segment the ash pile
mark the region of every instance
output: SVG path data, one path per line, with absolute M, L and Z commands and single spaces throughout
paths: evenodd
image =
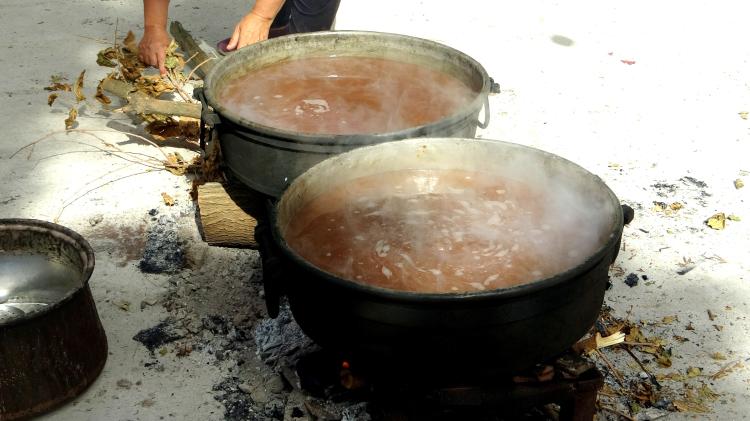
M 293 318 L 287 304 L 282 306 L 278 319 L 269 319 L 266 313 L 258 251 L 209 247 L 201 242 L 180 240 L 186 236 L 168 235 L 154 235 L 161 243 L 148 247 L 140 266 L 144 272 L 169 274 L 169 287 L 166 296 L 140 303 L 141 310 L 152 305 L 161 305 L 167 314 L 158 324 L 139 331 L 132 339 L 140 342 L 150 351 L 153 361 L 145 363 L 147 367 L 159 369 L 159 359 L 173 353 L 181 364 L 212 364 L 219 368 L 224 378 L 217 378 L 213 390 L 215 400 L 224 406 L 224 418 L 229 421 L 252 420 L 322 420 L 366 421 L 373 419 L 365 403 L 352 400 L 335 400 L 310 396 L 301 389 L 295 366 L 300 357 L 320 349 L 302 331 Z M 154 231 L 178 232 L 181 228 L 168 221 L 156 220 Z

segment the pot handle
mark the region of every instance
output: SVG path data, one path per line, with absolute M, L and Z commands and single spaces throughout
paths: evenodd
M 205 98 L 204 88 L 195 88 L 193 97 L 201 103 L 200 133 L 199 135 L 200 147 L 204 152 L 206 149 L 206 139 L 208 136 L 206 132 L 206 126 L 212 129 L 217 125 L 221 124 L 221 121 L 219 117 L 209 106 Z
M 485 117 L 483 123 L 478 121 L 477 122 L 478 127 L 482 129 L 486 129 L 488 127 L 490 119 L 489 100 L 489 95 L 485 98 L 484 105 Z M 490 86 L 490 93 L 496 94 L 501 92 L 500 85 L 494 81 L 492 77 L 489 78 Z
M 259 246 L 260 257 L 265 297 L 266 306 L 269 317 L 274 319 L 279 315 L 281 292 L 280 284 L 283 273 L 284 262 L 279 256 L 273 241 L 270 223 L 266 220 L 258 224 L 255 229 L 254 234 L 255 239 Z
M 489 94 L 485 99 L 483 107 L 485 116 L 484 117 L 484 122 L 477 121 L 478 128 L 485 129 L 488 127 L 490 120 L 489 97 Z
M 623 226 L 627 225 L 633 221 L 634 217 L 634 211 L 632 207 L 623 204 L 621 205 L 623 216 Z M 620 247 L 620 243 L 619 241 L 613 257 L 611 264 L 614 264 L 619 254 Z

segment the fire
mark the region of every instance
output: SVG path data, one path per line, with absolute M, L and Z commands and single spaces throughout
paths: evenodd
M 342 364 L 342 368 L 345 369 L 349 369 L 350 367 L 349 363 L 345 361 Z

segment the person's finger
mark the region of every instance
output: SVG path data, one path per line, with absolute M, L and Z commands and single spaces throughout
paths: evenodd
M 239 41 L 240 35 L 239 23 L 235 28 L 233 33 L 227 46 L 227 50 L 233 50 L 237 48 L 237 45 Z
M 158 55 L 157 60 L 159 72 L 162 77 L 166 77 L 167 74 L 165 66 L 166 52 L 162 52 Z

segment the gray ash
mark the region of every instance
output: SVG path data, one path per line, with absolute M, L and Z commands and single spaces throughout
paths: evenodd
M 678 187 L 673 184 L 669 184 L 665 182 L 659 182 L 650 186 L 657 190 L 656 194 L 661 197 L 669 197 L 674 194 Z
M 185 255 L 182 250 L 182 242 L 178 236 L 178 227 L 174 219 L 166 215 L 162 215 L 159 219 L 157 224 L 149 230 L 142 260 L 139 262 L 139 267 L 142 272 L 155 274 L 164 273 L 176 273 L 185 265 Z
M 156 348 L 157 348 L 185 337 L 188 333 L 186 330 L 176 327 L 173 322 L 167 321 L 150 328 L 144 329 L 138 332 L 133 338 L 135 340 L 142 343 L 153 355 Z
M 699 188 L 704 188 L 708 187 L 706 183 L 689 176 L 685 176 L 685 177 L 679 179 L 679 182 L 680 181 L 687 185 L 691 185 L 691 184 Z

